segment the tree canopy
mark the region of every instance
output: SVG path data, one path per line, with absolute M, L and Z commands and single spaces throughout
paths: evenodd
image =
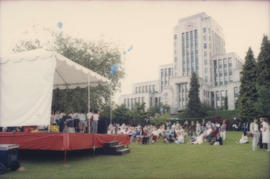
M 199 96 L 199 89 L 200 87 L 196 73 L 193 72 L 191 77 L 190 84 L 190 88 L 188 96 L 189 99 L 187 107 L 185 114 L 186 117 L 203 117 L 204 115 L 203 110 L 202 112 L 201 104 Z
M 240 83 L 241 81 L 240 90 L 240 94 L 238 100 L 238 113 L 240 117 L 245 118 L 252 118 L 256 116 L 257 114 L 255 107 L 255 105 L 257 98 L 256 79 L 256 62 L 251 48 L 249 48 L 247 52 L 247 54 L 245 58 L 245 63 L 243 66 L 243 70 L 242 68 Z

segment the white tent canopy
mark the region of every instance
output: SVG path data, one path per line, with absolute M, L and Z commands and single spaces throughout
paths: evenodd
M 50 121 L 50 115 L 52 99 L 52 94 L 53 88 L 65 89 L 66 88 L 86 87 L 90 84 L 104 83 L 108 83 L 109 80 L 98 74 L 68 59 L 61 55 L 54 52 L 39 49 L 26 52 L 18 53 L 8 57 L 0 57 L 0 126 L 4 127 L 9 126 L 45 125 L 49 125 Z

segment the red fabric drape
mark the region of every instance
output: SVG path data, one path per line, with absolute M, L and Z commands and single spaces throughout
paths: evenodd
M 0 132 L 0 144 L 19 144 L 20 149 L 43 150 L 56 150 L 60 151 L 69 150 L 74 150 L 89 149 L 94 147 L 92 146 L 98 147 L 102 147 L 105 142 L 118 141 L 121 145 L 126 145 L 130 144 L 130 141 L 128 135 L 118 135 L 96 134 L 72 133 L 35 133 L 13 132 Z

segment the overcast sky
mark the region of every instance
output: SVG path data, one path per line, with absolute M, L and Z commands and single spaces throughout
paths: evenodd
M 205 12 L 216 20 L 221 25 L 224 33 L 227 52 L 236 52 L 243 60 L 249 45 L 253 50 L 256 57 L 258 54 L 263 34 L 269 35 L 270 30 L 270 1 L 248 2 L 242 1 L 232 2 L 221 1 L 217 2 L 197 1 L 188 2 L 182 1 L 171 1 L 167 2 L 163 1 L 144 1 L 130 2 L 116 1 L 112 2 L 106 1 L 79 1 L 66 1 L 68 2 L 58 1 L 52 2 L 46 1 L 30 2 L 10 1 L 0 1 L 0 56 L 8 54 L 17 40 L 22 39 L 26 37 L 26 31 L 35 25 L 49 28 L 53 30 L 59 30 L 56 23 L 61 22 L 63 23 L 62 31 L 75 37 L 85 38 L 85 40 L 96 41 L 101 40 L 116 44 L 122 51 L 133 45 L 133 49 L 126 56 L 124 60 L 124 64 L 126 76 L 122 81 L 122 86 L 121 91 L 116 95 L 115 100 L 122 93 L 131 93 L 132 84 L 136 82 L 149 81 L 158 79 L 158 69 L 161 64 L 173 63 L 173 29 L 176 24 L 178 19 L 198 13 Z

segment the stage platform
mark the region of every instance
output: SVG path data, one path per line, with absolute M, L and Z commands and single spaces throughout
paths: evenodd
M 129 145 L 130 141 L 128 135 L 124 135 L 96 134 L 74 133 L 39 133 L 17 132 L 0 132 L 0 144 L 19 144 L 19 149 L 38 150 L 43 150 L 66 151 L 78 150 L 89 149 L 103 147 L 104 142 L 105 143 L 114 141 L 118 141 L 120 145 Z

